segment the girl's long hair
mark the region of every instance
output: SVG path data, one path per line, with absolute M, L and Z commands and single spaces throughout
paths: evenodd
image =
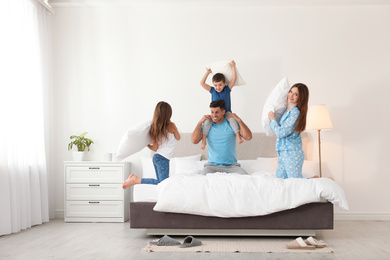
M 301 83 L 295 83 L 290 89 L 290 90 L 295 87 L 299 90 L 298 91 L 299 95 L 298 100 L 296 107 L 299 109 L 300 113 L 297 119 L 296 124 L 294 131 L 300 133 L 304 131 L 306 127 L 306 119 L 308 108 L 309 92 L 308 88 L 305 84 Z
M 172 110 L 171 106 L 167 103 L 163 101 L 160 101 L 156 106 L 151 126 L 149 133 L 151 139 L 159 143 L 161 143 L 165 138 L 165 141 L 168 137 L 168 127 L 171 121 L 170 121 L 172 114 Z

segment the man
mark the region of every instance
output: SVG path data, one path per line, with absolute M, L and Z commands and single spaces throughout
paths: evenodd
M 225 118 L 224 116 L 225 112 L 225 102 L 221 100 L 211 102 L 210 107 L 211 111 L 211 115 L 206 115 L 201 118 L 192 134 L 191 139 L 192 143 L 197 144 L 201 141 L 203 136 L 202 131 L 202 125 L 206 119 L 210 119 L 213 123 L 207 137 L 207 142 L 209 146 L 208 155 L 208 163 L 205 164 L 202 174 L 221 172 L 231 173 L 248 174 L 240 166 L 237 162 L 236 147 L 236 135 Z M 229 114 L 238 122 L 240 129 L 240 134 L 242 138 L 248 141 L 252 139 L 252 134 L 250 130 L 235 113 Z

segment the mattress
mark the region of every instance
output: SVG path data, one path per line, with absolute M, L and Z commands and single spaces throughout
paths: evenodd
M 139 184 L 133 186 L 133 201 L 136 202 L 157 202 L 158 194 L 157 189 L 157 185 L 147 184 Z
M 157 185 L 145 184 L 140 184 L 133 186 L 133 202 L 157 202 L 158 198 L 158 196 Z M 321 197 L 320 203 L 326 203 L 329 201 Z

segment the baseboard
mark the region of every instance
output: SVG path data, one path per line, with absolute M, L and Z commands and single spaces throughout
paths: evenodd
M 64 219 L 64 210 L 56 210 L 55 213 L 55 218 L 58 219 Z
M 390 221 L 390 213 L 354 213 L 350 212 L 352 213 L 335 213 L 334 216 L 334 220 L 359 220 L 378 221 Z

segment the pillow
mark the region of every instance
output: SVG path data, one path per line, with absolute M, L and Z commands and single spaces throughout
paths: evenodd
M 278 161 L 276 157 L 274 158 L 268 158 L 260 157 L 256 159 L 261 162 L 261 166 L 259 166 L 260 171 L 270 172 L 271 173 L 276 174 L 277 167 L 278 165 Z M 302 174 L 304 178 L 309 178 L 316 175 L 319 175 L 318 170 L 318 163 L 314 161 L 304 160 L 303 166 L 302 169 Z
M 176 158 L 175 165 L 175 175 L 179 175 L 199 174 L 201 170 L 198 164 L 199 161 L 192 160 L 190 159 L 180 158 Z
M 150 178 L 157 179 L 156 173 L 155 170 L 153 163 L 152 158 L 148 158 L 144 157 L 142 159 L 141 157 L 142 165 L 142 178 Z
M 278 161 L 276 157 L 269 158 L 265 157 L 258 157 L 256 160 L 260 162 L 259 166 L 258 171 L 268 172 L 269 173 L 276 174 L 277 167 L 278 165 Z
M 241 168 L 245 170 L 248 174 L 252 174 L 252 173 L 261 171 L 260 168 L 260 162 L 257 160 L 238 160 L 238 162 L 241 166 Z
M 199 166 L 194 167 L 194 163 L 193 165 L 191 161 L 200 161 L 201 157 L 201 153 L 197 155 L 184 157 L 175 157 L 170 160 L 170 172 L 169 176 L 173 176 L 177 173 L 181 173 L 186 172 L 187 174 L 194 170 L 195 168 L 199 170 Z
M 209 162 L 208 161 L 207 159 L 205 160 L 198 161 L 196 162 L 200 170 L 202 170 L 203 169 L 205 164 Z
M 319 175 L 319 167 L 318 162 L 306 160 L 305 159 L 303 165 L 302 170 L 302 174 L 304 178 L 308 178 L 312 177 L 316 175 Z
M 270 121 L 267 114 L 271 111 L 275 113 L 275 118 L 278 123 L 287 107 L 287 97 L 290 87 L 286 76 L 276 85 L 267 99 L 265 103 L 263 108 L 262 119 L 262 124 L 264 129 L 267 136 L 273 136 L 273 131 L 270 126 Z
M 233 73 L 230 64 L 231 61 L 220 61 L 218 62 L 214 62 L 207 65 L 206 68 L 211 69 L 213 75 L 217 73 L 221 73 L 225 76 L 226 82 L 227 85 L 232 79 L 233 77 Z M 246 83 L 244 79 L 241 76 L 236 65 L 236 72 L 237 78 L 234 86 L 238 86 L 245 85 Z
M 169 176 L 173 176 L 175 174 L 177 166 L 176 166 L 179 162 L 178 171 L 181 172 L 185 172 L 189 175 L 189 170 L 195 168 L 189 168 L 193 166 L 191 165 L 186 165 L 186 163 L 194 161 L 192 162 L 200 161 L 201 155 L 202 154 L 192 156 L 184 157 L 177 157 L 171 158 L 170 163 L 170 171 Z M 156 173 L 155 170 L 153 163 L 152 158 L 147 157 L 143 157 L 142 159 L 141 157 L 142 165 L 142 177 L 145 178 L 150 178 L 157 179 Z M 199 165 L 196 165 L 196 169 L 199 169 Z
M 151 143 L 149 132 L 151 124 L 151 120 L 148 120 L 137 125 L 128 130 L 122 137 L 117 151 L 117 161 L 120 161 L 137 152 L 141 150 Z

